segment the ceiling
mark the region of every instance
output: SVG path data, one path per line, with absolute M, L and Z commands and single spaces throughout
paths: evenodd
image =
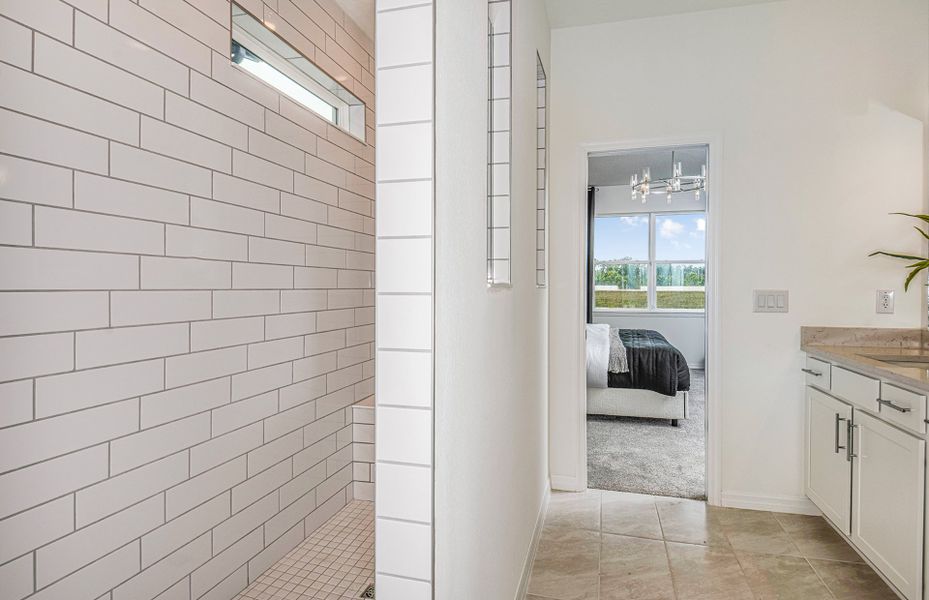
M 779 0 L 545 0 L 549 20 L 551 28 L 558 28 L 588 25 L 634 19 L 664 16 L 675 14 L 702 11 L 777 1 Z
M 346 14 L 350 18 L 373 40 L 375 36 L 375 0 L 335 0 L 335 2 Z
M 545 2 L 551 28 L 559 28 L 603 23 L 725 8 L 778 1 L 780 0 L 536 0 Z M 375 0 L 332 0 L 373 40 L 375 36 Z

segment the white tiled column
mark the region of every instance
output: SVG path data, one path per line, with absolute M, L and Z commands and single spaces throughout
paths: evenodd
M 422 0 L 377 0 L 376 82 L 377 86 L 376 235 L 377 276 L 376 361 L 378 378 L 376 382 L 376 596 L 382 600 L 424 600 L 432 598 L 433 550 L 432 505 L 433 409 L 433 176 L 434 170 L 433 5 Z

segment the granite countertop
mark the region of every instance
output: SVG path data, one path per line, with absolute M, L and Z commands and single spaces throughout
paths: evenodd
M 923 366 L 906 367 L 892 364 L 870 357 L 879 356 L 901 356 L 924 357 L 929 363 L 929 334 L 919 329 L 839 328 L 818 328 L 802 327 L 801 332 L 801 350 L 812 356 L 847 367 L 858 372 L 908 387 L 929 392 L 929 369 Z

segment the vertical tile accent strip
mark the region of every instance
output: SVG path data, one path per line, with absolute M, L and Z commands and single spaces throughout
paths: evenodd
M 511 65 L 512 40 L 511 31 L 511 0 L 488 0 L 488 123 L 487 220 L 488 226 L 487 249 L 487 277 L 489 286 L 506 285 L 511 284 L 511 153 L 512 149 L 511 130 L 512 113 L 511 102 L 512 74 Z
M 546 220 L 547 186 L 546 170 L 547 164 L 547 79 L 541 59 L 537 53 L 537 189 L 536 228 L 537 237 L 536 252 L 536 286 L 541 287 L 546 287 L 546 236 L 547 224 Z
M 379 600 L 409 600 L 409 589 L 415 589 L 417 598 L 433 597 L 433 460 L 433 316 L 434 110 L 434 6 L 427 0 L 377 0 L 376 78 L 377 122 L 375 251 L 376 257 L 376 370 L 385 377 L 381 382 L 375 376 L 375 515 L 376 527 L 375 550 L 376 587 Z

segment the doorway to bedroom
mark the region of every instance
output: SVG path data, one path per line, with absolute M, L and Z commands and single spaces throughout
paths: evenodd
M 632 493 L 699 499 L 707 498 L 706 471 L 707 428 L 706 409 L 707 318 L 708 164 L 708 145 L 688 145 L 599 152 L 588 155 L 587 319 L 588 381 L 586 404 L 587 475 L 589 488 Z

